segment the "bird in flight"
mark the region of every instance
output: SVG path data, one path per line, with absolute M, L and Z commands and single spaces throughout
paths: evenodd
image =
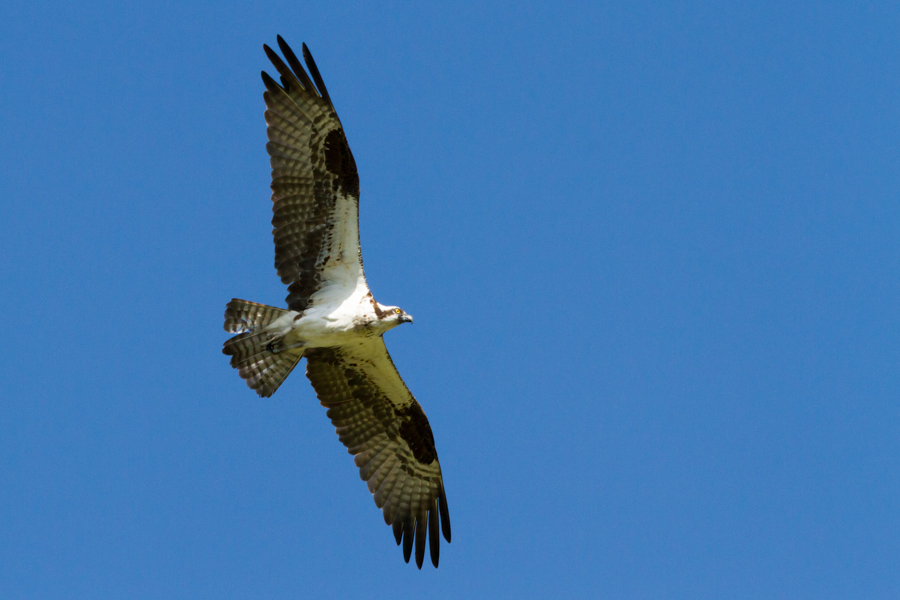
M 273 394 L 302 358 L 307 359 L 307 376 L 343 444 L 348 448 L 387 524 L 392 525 L 396 544 L 403 544 L 404 560 L 409 561 L 414 544 L 417 568 L 422 567 L 427 539 L 433 566 L 439 565 L 439 530 L 450 543 L 450 523 L 441 470 L 429 421 L 393 364 L 382 337 L 387 330 L 414 320 L 402 308 L 377 303 L 368 287 L 363 270 L 358 227 L 359 180 L 356 165 L 341 124 L 315 62 L 304 43 L 303 55 L 309 74 L 280 35 L 277 41 L 285 60 L 265 44 L 264 51 L 280 76 L 280 83 L 262 71 L 269 152 L 272 171 L 273 230 L 276 272 L 288 287 L 287 310 L 234 298 L 226 305 L 224 329 L 236 335 L 224 343 L 223 351 L 249 387 L 265 398 Z

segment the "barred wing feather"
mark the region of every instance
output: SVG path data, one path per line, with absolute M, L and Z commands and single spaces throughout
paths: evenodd
M 263 47 L 280 76 L 280 84 L 264 72 L 268 150 L 272 169 L 273 233 L 275 244 L 275 266 L 283 282 L 289 286 L 288 305 L 291 310 L 302 311 L 326 293 L 330 302 L 347 296 L 361 283 L 365 285 L 359 241 L 358 216 L 359 182 L 356 166 L 342 127 L 314 61 L 305 44 L 303 48 L 304 59 L 315 82 L 311 81 L 297 58 L 279 35 L 278 42 L 287 64 L 268 46 Z
M 381 337 L 363 339 L 356 345 L 331 348 L 319 348 L 307 351 L 307 375 L 343 443 L 355 457 L 355 462 L 387 524 L 392 525 L 397 545 L 403 542 L 404 558 L 408 563 L 415 540 L 417 567 L 422 568 L 427 538 L 432 562 L 436 568 L 439 558 L 439 527 L 448 543 L 451 539 L 449 516 L 441 471 L 430 426 L 421 407 L 409 391 L 393 364 Z

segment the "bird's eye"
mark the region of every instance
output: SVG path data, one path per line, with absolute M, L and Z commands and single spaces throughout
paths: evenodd
M 394 313 L 397 314 L 399 314 L 403 311 L 399 308 L 395 308 L 397 309 L 394 309 Z

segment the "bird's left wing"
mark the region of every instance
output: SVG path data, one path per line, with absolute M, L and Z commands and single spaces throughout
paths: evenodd
M 307 47 L 303 44 L 303 55 L 312 80 L 284 40 L 279 35 L 278 42 L 287 64 L 267 45 L 264 50 L 280 75 L 280 84 L 264 72 L 268 151 L 272 168 L 273 234 L 275 245 L 275 266 L 282 281 L 289 286 L 288 307 L 300 313 L 321 298 L 328 302 L 341 301 L 359 288 L 367 291 L 360 252 L 358 223 L 359 181 L 355 162 L 339 119 L 314 61 Z
M 355 457 L 355 462 L 387 524 L 391 524 L 398 546 L 403 540 L 404 558 L 408 563 L 415 538 L 417 566 L 422 567 L 427 536 L 433 565 L 437 568 L 439 557 L 439 527 L 449 543 L 451 537 L 449 517 L 441 470 L 430 425 L 421 407 L 409 391 L 396 369 L 380 336 L 342 347 L 312 349 L 307 351 L 307 375 L 343 443 Z

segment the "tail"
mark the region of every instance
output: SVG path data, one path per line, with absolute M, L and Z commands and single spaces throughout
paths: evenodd
M 226 305 L 224 329 L 231 333 L 239 333 L 224 343 L 223 353 L 231 356 L 231 366 L 238 369 L 239 375 L 247 381 L 247 385 L 262 397 L 269 397 L 275 392 L 303 356 L 302 351 L 296 350 L 274 353 L 270 351 L 272 339 L 265 330 L 268 325 L 289 311 L 265 305 L 237 299 L 233 299 Z

